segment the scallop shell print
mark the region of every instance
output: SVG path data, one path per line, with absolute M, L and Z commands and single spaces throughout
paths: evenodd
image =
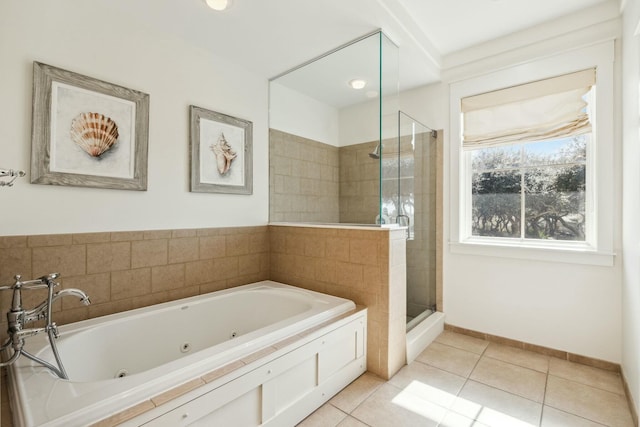
M 78 115 L 72 120 L 70 133 L 72 141 L 86 152 L 93 157 L 99 157 L 114 146 L 119 136 L 117 123 L 110 118 L 99 113 L 91 112 L 86 112 Z
M 232 161 L 237 157 L 237 153 L 233 151 L 231 147 L 226 140 L 222 132 L 220 136 L 216 143 L 211 145 L 210 147 L 214 154 L 216 159 L 217 168 L 220 175 L 224 175 L 230 170 Z

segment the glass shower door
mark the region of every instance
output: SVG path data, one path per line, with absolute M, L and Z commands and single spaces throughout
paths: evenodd
M 381 164 L 381 208 L 383 215 L 387 215 L 391 222 L 407 227 L 407 331 L 436 311 L 436 164 L 437 160 L 435 132 L 426 126 L 400 111 L 397 116 L 398 124 L 398 135 L 395 144 L 386 144 Z

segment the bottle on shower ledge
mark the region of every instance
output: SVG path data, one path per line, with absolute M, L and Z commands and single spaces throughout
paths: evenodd
M 376 224 L 382 224 L 382 225 L 391 223 L 390 218 L 388 215 L 388 210 L 387 208 L 383 208 L 382 215 L 382 217 L 379 215 L 376 216 Z

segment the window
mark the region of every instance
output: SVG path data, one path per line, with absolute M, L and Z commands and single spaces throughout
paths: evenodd
M 616 214 L 615 201 L 619 192 L 615 185 L 613 114 L 613 42 L 603 43 L 497 70 L 450 84 L 450 114 L 449 225 L 451 253 L 456 253 L 604 265 L 613 265 L 613 240 Z
M 587 232 L 586 225 L 586 169 L 587 145 L 591 134 L 546 141 L 513 144 L 508 146 L 479 149 L 470 152 L 471 159 L 470 182 L 467 191 L 471 192 L 470 223 L 472 236 L 571 241 L 585 241 Z

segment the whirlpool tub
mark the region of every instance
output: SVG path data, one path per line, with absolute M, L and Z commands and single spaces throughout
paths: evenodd
M 14 423 L 18 426 L 153 425 L 294 425 L 366 370 L 366 309 L 357 309 L 351 301 L 270 281 L 258 283 L 61 326 L 57 346 L 70 380 L 59 379 L 46 369 L 23 357 L 9 369 L 9 393 L 13 410 Z M 54 360 L 44 335 L 26 339 L 26 350 L 50 362 Z

